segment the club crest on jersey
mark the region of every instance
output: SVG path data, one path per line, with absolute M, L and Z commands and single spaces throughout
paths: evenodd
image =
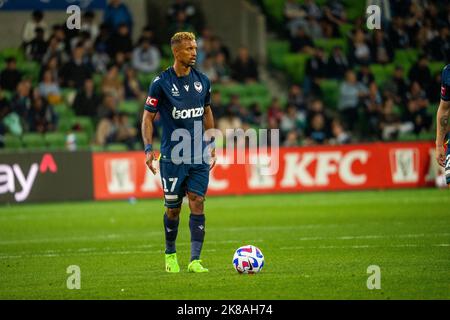
M 194 81 L 194 86 L 197 92 L 201 93 L 201 92 L 203 88 L 202 89 L 202 84 L 200 82 L 196 81 L 195 83 Z
M 187 109 L 179 110 L 178 111 L 176 107 L 173 107 L 172 115 L 174 119 L 185 119 L 202 116 L 204 112 L 204 108 L 202 107 L 193 108 Z
M 180 94 L 178 89 L 174 83 L 171 90 L 172 94 L 172 96 L 179 96 Z

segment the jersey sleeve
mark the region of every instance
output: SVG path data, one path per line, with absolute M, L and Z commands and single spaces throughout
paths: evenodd
M 158 112 L 158 103 L 159 105 L 163 96 L 163 92 L 160 85 L 159 77 L 156 77 L 150 86 L 149 90 L 144 107 L 144 109 L 150 112 L 154 113 Z
M 441 82 L 441 91 L 440 98 L 444 101 L 450 101 L 450 65 L 447 65 L 444 69 L 442 73 Z

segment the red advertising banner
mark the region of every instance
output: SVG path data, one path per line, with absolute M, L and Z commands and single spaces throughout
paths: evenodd
M 434 144 L 430 142 L 415 142 L 413 143 L 379 143 L 363 145 L 356 145 L 313 147 L 280 148 L 278 156 L 267 157 L 259 156 L 251 152 L 246 153 L 246 158 L 259 157 L 259 161 L 247 161 L 245 165 L 224 161 L 224 157 L 220 157 L 210 176 L 208 195 L 233 195 L 269 193 L 371 189 L 404 188 L 433 186 L 435 181 Z M 94 199 L 120 199 L 134 197 L 139 198 L 162 197 L 163 193 L 159 174 L 153 175 L 145 165 L 145 158 L 143 152 L 127 152 L 123 153 L 93 153 Z M 264 175 L 263 172 L 270 162 L 278 159 L 278 169 L 271 175 Z

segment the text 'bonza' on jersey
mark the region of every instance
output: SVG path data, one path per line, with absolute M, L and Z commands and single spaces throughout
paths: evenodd
M 159 112 L 160 116 L 159 124 L 162 129 L 161 146 L 162 159 L 169 159 L 172 151 L 179 141 L 171 141 L 172 135 L 177 129 L 186 129 L 190 134 L 192 141 L 197 141 L 194 137 L 202 136 L 204 130 L 203 125 L 198 126 L 201 130 L 194 131 L 194 122 L 199 122 L 203 123 L 203 117 L 205 112 L 205 108 L 210 106 L 210 99 L 211 85 L 207 76 L 192 67 L 188 75 L 179 77 L 175 72 L 173 67 L 169 67 L 163 72 L 151 83 L 144 109 L 153 113 Z M 194 146 L 190 153 L 194 158 Z M 203 149 L 206 148 L 206 143 L 201 143 Z M 202 139 L 197 140 L 202 142 Z

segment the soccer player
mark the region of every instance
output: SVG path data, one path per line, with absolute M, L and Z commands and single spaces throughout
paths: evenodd
M 445 168 L 446 181 L 450 188 L 450 150 L 449 145 L 450 135 L 448 129 L 448 122 L 450 114 L 450 64 L 445 66 L 442 73 L 441 86 L 441 98 L 439 106 L 437 113 L 437 123 L 436 146 L 436 158 L 439 164 L 440 165 Z
M 150 86 L 149 93 L 144 108 L 142 127 L 142 135 L 145 146 L 146 164 L 155 175 L 156 171 L 153 161 L 155 156 L 152 146 L 153 121 L 157 112 L 161 113 L 162 133 L 160 156 L 160 173 L 164 194 L 166 211 L 164 215 L 164 225 L 166 245 L 165 254 L 165 267 L 167 272 L 179 272 L 180 268 L 177 260 L 175 244 L 178 232 L 179 218 L 183 198 L 187 193 L 190 211 L 191 253 L 191 261 L 188 267 L 188 272 L 201 273 L 209 271 L 203 266 L 200 257 L 205 235 L 204 201 L 209 179 L 209 172 L 215 163 L 214 137 L 203 137 L 205 130 L 212 129 L 214 125 L 213 115 L 210 105 L 210 97 L 211 87 L 209 79 L 193 67 L 196 61 L 196 52 L 197 46 L 194 34 L 189 32 L 177 32 L 171 39 L 171 47 L 174 58 L 174 65 L 168 68 L 155 78 Z M 177 153 L 179 140 L 186 140 L 191 143 L 191 152 L 185 152 L 186 148 Z M 203 151 L 209 152 L 209 157 L 203 157 Z M 199 159 L 199 150 L 201 154 Z

